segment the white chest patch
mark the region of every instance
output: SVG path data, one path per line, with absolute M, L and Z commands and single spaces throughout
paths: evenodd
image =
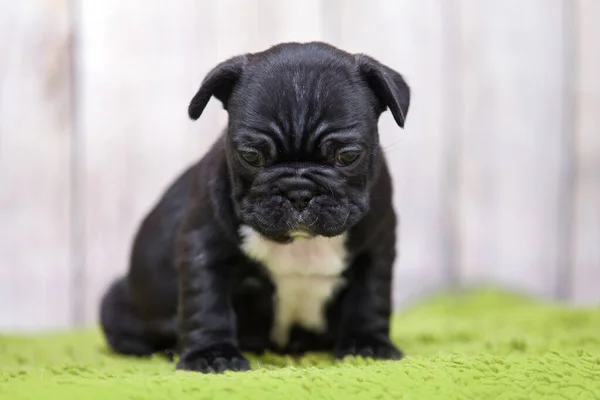
M 341 274 L 347 266 L 345 239 L 345 235 L 332 238 L 319 237 L 311 238 L 298 238 L 289 244 L 280 244 L 269 240 L 247 226 L 242 226 L 240 232 L 243 239 L 242 250 L 251 258 L 263 264 L 271 276 L 276 288 L 275 309 L 275 319 L 271 335 L 273 340 L 281 346 L 287 345 L 291 326 L 296 324 L 316 332 L 322 332 L 325 328 L 324 306 L 342 282 Z

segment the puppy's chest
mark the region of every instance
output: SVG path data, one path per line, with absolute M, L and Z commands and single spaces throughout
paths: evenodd
M 291 327 L 296 324 L 316 332 L 323 332 L 326 326 L 325 315 L 325 306 L 342 282 L 341 275 L 347 265 L 347 254 L 344 235 L 333 238 L 325 238 L 297 239 L 292 243 L 283 245 L 268 240 L 249 228 L 242 229 L 243 239 L 242 250 L 251 258 L 259 262 L 267 269 L 276 288 L 275 307 L 275 319 L 271 337 L 279 344 L 283 346 L 287 343 Z

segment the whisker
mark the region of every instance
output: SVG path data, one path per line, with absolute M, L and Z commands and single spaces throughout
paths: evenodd
M 349 219 L 350 212 L 348 212 L 344 220 L 343 225 L 345 225 L 347 221 L 348 217 Z

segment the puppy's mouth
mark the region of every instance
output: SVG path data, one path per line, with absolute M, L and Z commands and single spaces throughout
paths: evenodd
M 319 234 L 312 232 L 300 230 L 295 230 L 293 231 L 285 232 L 281 234 L 277 235 L 272 234 L 267 236 L 271 239 L 277 242 L 284 244 L 293 242 L 297 240 L 309 240 L 320 236 Z
M 311 232 L 300 230 L 294 230 L 296 231 L 291 231 L 289 234 L 290 237 L 294 239 L 301 238 L 308 239 L 306 238 L 311 238 L 317 236 L 317 235 Z
M 312 238 L 319 235 L 310 229 L 310 225 L 314 225 L 318 219 L 316 216 L 314 223 L 308 225 L 302 222 L 299 222 L 293 226 L 290 230 L 288 234 L 292 239 L 305 239 Z M 298 221 L 304 221 L 303 215 L 305 214 L 300 214 Z

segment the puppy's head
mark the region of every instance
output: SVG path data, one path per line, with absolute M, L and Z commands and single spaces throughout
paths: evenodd
M 233 190 L 232 197 L 241 221 L 266 236 L 280 242 L 287 242 L 298 236 L 336 236 L 346 231 L 360 220 L 369 209 L 369 192 L 379 155 L 377 123 L 381 113 L 389 108 L 398 125 L 403 128 L 410 101 L 410 90 L 400 74 L 365 55 L 353 55 L 323 43 L 284 43 L 263 52 L 238 56 L 219 64 L 208 74 L 188 107 L 191 119 L 198 119 L 212 96 L 221 101 L 229 116 L 227 139 L 227 154 Z

